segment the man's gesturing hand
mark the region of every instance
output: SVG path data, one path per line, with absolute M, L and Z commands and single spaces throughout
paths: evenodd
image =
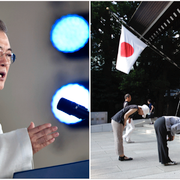
M 34 154 L 43 148 L 52 143 L 55 141 L 55 137 L 58 137 L 59 135 L 59 133 L 57 132 L 53 132 L 56 131 L 58 128 L 55 126 L 53 127 L 52 128 L 50 123 L 45 124 L 35 127 L 35 125 L 32 121 L 31 123 L 27 130 L 28 130 L 29 136 L 31 141 L 33 153 Z

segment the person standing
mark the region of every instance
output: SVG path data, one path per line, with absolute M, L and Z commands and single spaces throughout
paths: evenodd
M 145 115 L 149 113 L 149 109 L 147 105 L 140 106 L 136 105 L 129 105 L 122 109 L 114 115 L 111 119 L 111 123 L 113 131 L 115 145 L 116 153 L 117 153 L 119 157 L 118 157 L 120 161 L 126 161 L 133 160 L 133 158 L 129 158 L 124 155 L 123 139 L 122 137 L 124 128 L 128 119 L 130 115 L 134 114 L 136 112 L 144 118 L 147 116 Z
M 160 163 L 166 165 L 164 166 L 171 165 L 176 165 L 177 163 L 169 158 L 169 149 L 167 146 L 167 141 L 173 141 L 175 137 L 175 134 L 180 134 L 180 117 L 172 116 L 165 116 L 161 117 L 156 120 L 154 125 L 156 134 L 158 149 L 158 153 L 159 161 Z
M 134 130 L 135 129 L 134 122 L 132 118 L 128 118 L 126 128 L 126 132 L 123 136 L 123 139 L 128 143 L 134 143 L 134 141 L 131 141 L 130 136 L 131 138 L 131 134 Z M 125 100 L 123 104 L 123 108 L 127 107 L 129 104 L 129 103 L 131 100 L 132 99 L 130 94 L 126 94 L 124 97 Z
M 148 99 L 147 102 L 149 106 L 150 114 L 149 112 L 148 117 L 150 120 L 150 124 L 154 124 L 154 122 L 152 120 L 154 107 L 151 102 L 151 99 Z

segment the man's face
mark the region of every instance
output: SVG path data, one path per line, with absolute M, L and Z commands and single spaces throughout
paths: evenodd
M 6 80 L 10 65 L 6 63 L 8 62 L 7 61 L 5 56 L 4 54 L 1 58 L 0 56 L 0 89 L 1 91 L 4 87 L 5 82 Z M 6 53 L 10 51 L 11 52 L 10 44 L 7 36 L 3 31 L 0 31 L 0 49 L 3 50 L 4 53 Z
M 127 96 L 127 101 L 130 102 L 131 100 L 131 96 L 129 96 L 128 98 Z

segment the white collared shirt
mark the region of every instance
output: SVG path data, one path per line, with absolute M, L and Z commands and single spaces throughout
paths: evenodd
M 164 116 L 165 120 L 165 124 L 167 129 L 167 131 L 171 131 L 171 135 L 174 136 L 175 134 L 179 134 L 180 132 L 180 117 L 174 116 Z

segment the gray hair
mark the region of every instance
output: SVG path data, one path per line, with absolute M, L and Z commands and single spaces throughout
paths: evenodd
M 0 21 L 0 31 L 4 31 L 2 32 L 7 33 L 7 28 L 5 24 L 1 19 Z
M 124 97 L 125 99 L 131 96 L 130 94 L 126 94 Z

